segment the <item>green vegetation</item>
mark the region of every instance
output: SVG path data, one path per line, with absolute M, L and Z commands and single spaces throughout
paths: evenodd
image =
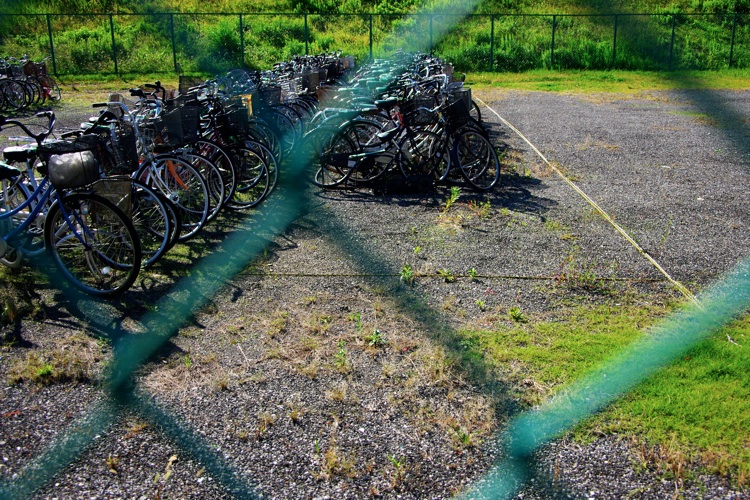
M 644 461 L 672 462 L 663 472 L 674 474 L 693 459 L 700 459 L 707 470 L 727 476 L 737 484 L 746 484 L 750 470 L 750 388 L 747 377 L 750 367 L 750 353 L 747 349 L 750 336 L 750 316 L 745 316 L 706 339 L 683 356 L 644 381 L 628 394 L 577 428 L 576 435 L 583 441 L 606 432 L 635 437 L 643 443 Z M 569 308 L 556 317 L 531 317 L 525 322 L 498 323 L 492 330 L 465 330 L 462 335 L 487 362 L 505 371 L 516 384 L 520 399 L 534 406 L 561 393 L 572 383 L 604 365 L 621 351 L 648 334 L 648 328 L 672 309 L 672 305 L 622 306 L 599 305 Z M 656 443 L 671 456 L 657 458 L 649 447 Z
M 24 16 L 0 16 L 0 55 L 27 55 L 38 60 L 51 55 L 49 32 L 53 32 L 54 69 L 60 74 L 172 72 L 214 74 L 239 65 L 266 69 L 276 62 L 296 55 L 341 49 L 364 60 L 371 54 L 382 58 L 398 49 L 424 49 L 426 32 L 438 55 L 454 64 L 459 71 L 525 71 L 543 69 L 613 69 L 640 70 L 749 68 L 750 64 L 750 3 L 746 0 L 701 2 L 694 0 L 615 2 L 561 0 L 554 2 L 487 0 L 478 3 L 468 18 L 454 14 L 456 5 L 445 6 L 445 2 L 347 0 L 339 3 L 330 0 L 242 1 L 231 4 L 228 0 L 171 2 L 166 0 L 144 3 L 131 0 L 112 1 L 54 0 L 7 3 L 0 11 Z M 418 15 L 434 12 L 442 13 L 434 16 Z

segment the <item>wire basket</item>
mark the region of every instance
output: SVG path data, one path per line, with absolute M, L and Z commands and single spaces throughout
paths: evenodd
M 109 151 L 111 155 L 112 161 L 109 169 L 105 169 L 107 173 L 131 173 L 137 171 L 139 164 L 139 156 L 135 130 L 133 126 L 127 123 L 120 122 L 111 130 L 109 138 Z
M 184 106 L 179 108 L 181 113 L 181 118 L 183 138 L 185 143 L 193 143 L 200 139 L 200 114 L 201 108 L 197 106 Z
M 467 109 L 470 110 L 472 102 L 471 92 L 471 88 L 461 88 L 452 90 L 448 97 L 449 104 L 457 100 L 462 100 Z
M 143 122 L 140 127 L 145 139 L 153 145 L 160 145 L 172 147 L 178 147 L 184 145 L 184 138 L 181 112 L 179 108 L 175 108 L 164 112 L 154 118 L 149 119 Z
M 282 87 L 273 85 L 275 86 L 268 86 L 260 87 L 256 92 L 252 94 L 252 104 L 254 109 L 265 107 L 271 107 L 280 104 L 281 100 Z
M 434 121 L 434 115 L 430 110 L 434 107 L 435 103 L 433 97 L 417 96 L 402 102 L 399 107 L 406 122 L 410 125 L 428 125 Z
M 243 107 L 236 107 L 238 108 L 231 109 L 222 115 L 223 127 L 229 135 L 247 136 L 249 129 L 249 119 L 247 109 Z
M 467 123 L 471 119 L 469 109 L 466 104 L 464 99 L 457 99 L 448 104 L 444 110 L 443 114 L 449 124 L 454 127 L 459 127 Z
M 99 195 L 110 201 L 123 211 L 128 217 L 132 217 L 132 181 L 129 176 L 121 175 L 111 176 L 100 179 L 93 183 L 92 187 L 94 192 Z

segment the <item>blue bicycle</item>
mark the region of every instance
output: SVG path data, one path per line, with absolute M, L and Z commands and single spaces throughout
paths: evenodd
M 130 200 L 122 199 L 111 200 L 111 195 L 98 189 L 101 179 L 98 156 L 101 145 L 95 136 L 67 141 L 47 141 L 54 127 L 55 115 L 50 110 L 35 115 L 40 118 L 47 118 L 48 122 L 43 131 L 37 134 L 33 133 L 26 124 L 0 116 L 0 130 L 17 126 L 35 141 L 36 145 L 8 148 L 3 151 L 4 162 L 0 162 L 0 263 L 13 267 L 19 266 L 25 256 L 48 252 L 56 266 L 68 281 L 88 294 L 99 296 L 114 296 L 127 290 L 137 278 L 141 265 L 141 248 L 137 233 L 126 211 Z

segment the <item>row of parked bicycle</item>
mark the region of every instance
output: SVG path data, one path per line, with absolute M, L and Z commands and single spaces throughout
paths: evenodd
M 114 296 L 130 288 L 143 268 L 152 266 L 175 244 L 193 237 L 223 209 L 244 210 L 257 206 L 273 191 L 281 174 L 295 180 L 302 176 L 322 187 L 370 184 L 394 171 L 408 178 L 449 179 L 457 171 L 474 187 L 485 190 L 495 186 L 499 173 L 497 157 L 471 101 L 469 90 L 445 73 L 443 64 L 427 55 L 407 55 L 354 70 L 341 53 L 299 58 L 264 72 L 235 71 L 196 86 L 171 98 L 159 82 L 131 90 L 129 95 L 111 94 L 107 102 L 92 104 L 101 112 L 78 129 L 55 135 L 55 113 L 49 110 L 36 115 L 47 120 L 42 132 L 34 132 L 28 123 L 0 117 L 0 130 L 18 126 L 33 144 L 6 148 L 0 168 L 0 263 L 18 267 L 25 257 L 47 251 L 66 279 L 88 294 Z
M 0 112 L 8 112 L 15 113 L 35 105 L 40 105 L 48 101 L 59 101 L 61 97 L 61 91 L 57 83 L 47 70 L 46 61 L 35 62 L 25 56 L 19 59 L 11 57 L 0 58 Z
M 285 107 L 281 107 L 279 90 L 263 83 L 265 74 L 252 93 L 240 97 L 221 88 L 218 79 L 207 81 L 171 99 L 160 82 L 129 90 L 129 95 L 111 94 L 106 102 L 92 104 L 100 112 L 76 130 L 62 132 L 55 130 L 56 114 L 52 111 L 39 112 L 33 119 L 21 121 L 0 116 L 0 130 L 18 129 L 29 143 L 4 149 L 0 170 L 0 263 L 10 267 L 20 266 L 25 258 L 47 251 L 66 280 L 87 293 L 104 297 L 118 295 L 132 286 L 142 269 L 154 265 L 173 245 L 194 236 L 223 209 L 244 210 L 257 206 L 275 189 L 281 165 L 298 143 L 301 121 L 290 119 L 291 101 L 312 108 L 316 102 L 314 92 L 285 97 Z

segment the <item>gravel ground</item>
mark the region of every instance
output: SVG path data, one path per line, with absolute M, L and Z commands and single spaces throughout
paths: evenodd
M 509 307 L 520 307 L 525 314 L 554 318 L 569 302 L 659 303 L 676 298 L 676 292 L 661 274 L 535 154 L 485 109 L 496 142 L 507 144 L 506 157 L 513 161 L 500 187 L 485 196 L 463 189 L 458 203 L 444 212 L 448 187 L 424 193 L 400 193 L 395 185 L 382 196 L 368 191 L 309 191 L 305 203 L 281 189 L 266 205 L 266 212 L 243 221 L 225 216 L 149 272 L 127 296 L 106 306 L 60 292 L 50 283 L 21 286 L 33 307 L 4 333 L 16 341 L 0 349 L 0 478 L 15 481 L 10 497 L 61 498 L 263 497 L 268 498 L 447 498 L 477 486 L 481 497 L 483 475 L 500 456 L 493 437 L 514 413 L 526 408 L 508 374 L 463 355 L 460 327 L 490 327 L 506 320 Z M 524 133 L 537 148 L 613 217 L 675 279 L 697 293 L 750 253 L 747 231 L 750 220 L 742 202 L 748 181 L 746 140 L 749 92 L 672 92 L 634 97 L 487 91 L 474 93 Z M 694 473 L 677 483 L 643 458 L 643 450 L 633 439 L 608 435 L 584 446 L 565 437 L 540 449 L 531 462 L 532 478 L 514 494 L 519 498 L 744 498 L 750 495 L 690 464 Z M 136 374 L 137 389 L 111 402 L 94 379 L 111 365 L 112 346 L 127 354 L 126 342 L 154 329 L 168 336 L 178 330 Z M 201 280 L 200 262 L 211 252 L 231 264 L 260 239 L 265 251 L 214 292 L 211 274 L 187 291 L 174 285 L 189 268 L 192 279 Z M 36 366 L 40 359 L 65 360 L 68 379 L 46 385 L 7 382 L 23 366 Z M 606 278 L 607 294 L 561 282 L 561 277 L 589 273 Z M 180 325 L 159 321 L 173 309 L 200 296 L 201 308 Z M 61 125 L 73 126 L 90 111 L 70 105 L 59 110 Z M 411 287 L 399 281 L 399 271 L 409 263 L 417 274 Z M 458 278 L 451 283 L 435 274 L 448 269 Z M 283 230 L 271 233 L 264 215 Z M 477 279 L 467 277 L 470 268 L 477 269 Z

